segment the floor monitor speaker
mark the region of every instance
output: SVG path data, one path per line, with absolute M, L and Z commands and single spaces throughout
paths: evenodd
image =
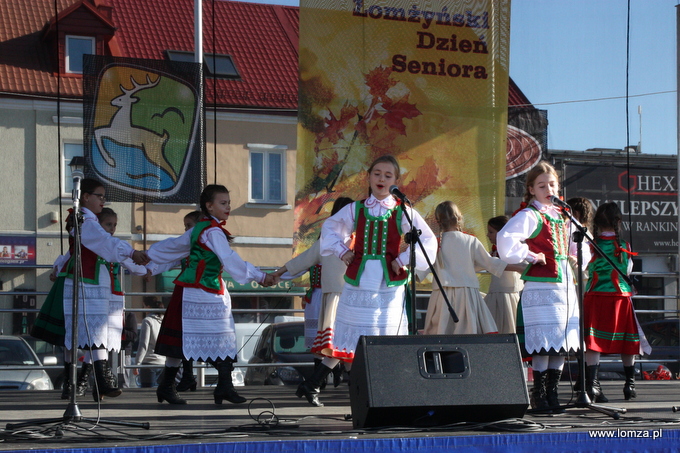
M 394 426 L 438 426 L 458 422 L 486 422 L 523 417 L 529 405 L 529 401 L 517 337 L 512 334 L 490 334 L 484 335 L 366 336 L 362 336 L 358 343 L 350 375 L 350 398 L 354 428 Z

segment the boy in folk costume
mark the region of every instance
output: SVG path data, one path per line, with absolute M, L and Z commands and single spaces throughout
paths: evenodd
M 201 194 L 200 203 L 204 217 L 192 228 L 179 237 L 166 239 L 151 246 L 147 253 L 152 260 L 159 264 L 174 262 L 189 256 L 189 263 L 175 281 L 175 285 L 183 287 L 181 292 L 174 292 L 173 297 L 181 297 L 181 313 L 166 311 L 164 322 L 176 316 L 181 316 L 181 323 L 177 323 L 182 333 L 177 337 L 170 337 L 161 331 L 157 340 L 156 351 L 166 356 L 164 378 L 157 389 L 158 402 L 166 401 L 171 404 L 187 404 L 176 392 L 175 378 L 183 359 L 207 361 L 218 370 L 218 383 L 213 393 L 215 404 L 222 404 L 223 399 L 236 404 L 247 401 L 235 391 L 231 376 L 233 365 L 237 360 L 237 349 L 234 319 L 231 310 L 231 299 L 221 275 L 225 269 L 238 283 L 255 281 L 265 286 L 272 286 L 276 279 L 242 260 L 229 244 L 230 235 L 222 226 L 230 216 L 231 208 L 229 191 L 223 185 L 208 185 Z

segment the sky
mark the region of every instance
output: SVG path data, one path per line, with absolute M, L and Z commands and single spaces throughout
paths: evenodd
M 510 76 L 533 105 L 548 112 L 548 149 L 579 151 L 595 148 L 623 149 L 627 145 L 639 146 L 644 154 L 678 154 L 677 125 L 676 6 L 680 0 L 511 0 Z M 256 0 L 260 3 L 300 6 L 299 0 Z M 630 26 L 628 26 L 628 6 L 630 2 Z M 629 45 L 629 56 L 627 60 L 627 41 Z

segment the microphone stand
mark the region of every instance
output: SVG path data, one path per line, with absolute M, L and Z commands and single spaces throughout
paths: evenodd
M 417 243 L 426 260 L 426 261 L 442 295 L 452 318 L 455 323 L 460 321 L 448 298 L 444 290 L 437 273 L 427 254 L 423 245 L 420 239 L 421 231 L 415 228 L 413 221 L 406 208 L 407 202 L 412 208 L 412 202 L 406 197 L 399 197 L 404 205 L 403 211 L 410 226 L 410 230 L 405 236 L 405 242 L 410 244 L 410 250 L 409 267 L 411 271 L 411 287 L 410 291 L 411 295 L 411 320 L 412 318 L 411 334 L 417 334 L 416 307 L 416 283 L 415 279 L 416 261 L 415 249 L 414 245 Z
M 78 331 L 79 293 L 82 271 L 81 248 L 81 225 L 83 220 L 80 210 L 80 185 L 84 175 L 80 170 L 72 171 L 73 181 L 73 213 L 75 222 L 73 228 L 73 249 L 72 256 L 73 264 L 72 268 L 73 280 L 71 335 L 70 353 L 71 362 L 69 368 L 69 376 L 71 387 L 69 402 L 62 418 L 40 420 L 18 423 L 10 423 L 6 424 L 6 430 L 10 431 L 30 426 L 36 426 L 55 423 L 64 425 L 84 421 L 94 424 L 109 424 L 122 426 L 139 427 L 145 429 L 150 429 L 150 423 L 141 423 L 107 420 L 96 418 L 86 418 L 82 416 L 77 403 L 77 375 Z
M 584 297 L 583 290 L 583 272 L 582 268 L 583 262 L 582 249 L 582 245 L 584 238 L 588 240 L 591 245 L 600 256 L 604 257 L 613 268 L 632 288 L 632 282 L 628 276 L 621 272 L 609 256 L 607 256 L 588 233 L 586 228 L 576 219 L 573 216 L 569 209 L 561 209 L 577 229 L 572 236 L 577 245 L 577 278 L 578 286 L 577 297 L 579 309 L 579 338 L 580 346 L 577 352 L 580 358 L 579 369 L 579 379 L 580 389 L 577 393 L 576 402 L 572 404 L 568 404 L 560 407 L 565 408 L 585 408 L 593 410 L 609 416 L 616 420 L 620 418 L 620 413 L 626 413 L 626 409 L 601 405 L 591 401 L 586 391 L 585 360 L 585 342 L 583 301 Z

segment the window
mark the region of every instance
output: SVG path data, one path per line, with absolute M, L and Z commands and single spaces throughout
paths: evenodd
M 281 204 L 285 203 L 285 156 L 286 146 L 268 145 L 257 145 L 249 144 L 250 154 L 250 202 Z
M 82 74 L 83 70 L 83 55 L 90 54 L 95 54 L 95 38 L 91 37 L 75 36 L 66 35 L 65 67 L 67 73 L 75 73 Z
M 62 196 L 70 196 L 73 188 L 73 182 L 71 177 L 71 173 L 69 165 L 73 157 L 78 156 L 84 156 L 83 143 L 63 143 L 62 164 L 62 184 L 63 192 Z
M 210 76 L 214 76 L 220 78 L 239 79 L 240 76 L 231 56 L 224 54 L 215 54 L 205 53 L 203 59 L 206 73 Z M 168 57 L 171 61 L 190 62 L 195 62 L 194 52 L 167 50 Z

